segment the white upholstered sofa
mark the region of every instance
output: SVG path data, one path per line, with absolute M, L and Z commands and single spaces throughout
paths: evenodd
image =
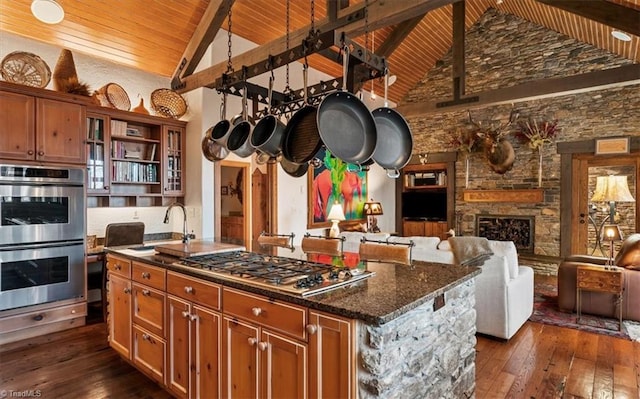
M 519 265 L 517 251 L 513 241 L 495 241 L 489 240 L 489 246 L 494 254 L 481 267 L 482 273 L 476 277 L 476 302 L 475 307 L 477 314 L 476 326 L 479 333 L 485 334 L 505 339 L 511 338 L 533 313 L 534 283 L 534 275 L 532 267 Z M 357 253 L 360 241 L 363 236 L 371 240 L 387 240 L 391 242 L 415 242 L 412 251 L 412 259 L 439 263 L 454 264 L 454 256 L 448 241 L 442 241 L 436 237 L 399 237 L 381 233 L 373 234 L 367 233 L 342 232 L 345 238 L 344 251 Z

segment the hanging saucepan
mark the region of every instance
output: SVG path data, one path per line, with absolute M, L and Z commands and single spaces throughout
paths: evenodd
M 210 127 L 206 132 L 204 137 L 202 141 L 202 151 L 205 158 L 213 162 L 223 160 L 228 155 L 229 151 L 223 146 L 217 142 L 212 139 L 212 133 L 215 127 Z
M 253 126 L 252 121 L 247 116 L 247 88 L 246 84 L 243 91 L 242 108 L 243 106 L 242 115 L 242 120 L 233 126 L 227 142 L 227 148 L 240 157 L 249 157 L 256 149 L 251 145 L 250 138 Z
M 226 149 L 227 145 L 228 138 L 232 130 L 233 125 L 230 121 L 226 119 L 226 114 L 227 96 L 228 94 L 225 90 L 223 93 L 223 100 L 221 106 L 221 120 L 213 126 L 212 130 L 210 135 L 211 139 Z
M 342 89 L 325 97 L 318 108 L 317 121 L 320 136 L 326 148 L 336 157 L 348 163 L 361 165 L 370 159 L 375 149 L 377 136 L 376 127 L 372 114 L 361 100 L 353 94 L 348 92 L 346 87 L 349 55 L 348 46 L 343 47 L 343 85 Z
M 385 76 L 384 107 L 380 107 L 372 111 L 377 130 L 377 143 L 372 157 L 374 161 L 387 170 L 387 175 L 392 178 L 399 178 L 399 169 L 403 168 L 409 161 L 412 153 L 413 142 L 411 129 L 403 116 L 393 109 L 388 107 L 388 102 L 387 98 L 388 90 L 388 72 Z
M 305 63 L 303 70 L 304 92 L 304 107 L 297 111 L 287 123 L 284 134 L 284 140 L 282 146 L 283 157 L 291 162 L 301 164 L 310 161 L 320 149 L 322 146 L 322 141 L 319 134 L 316 115 L 318 111 L 316 107 L 309 104 L 307 93 L 308 67 Z
M 284 136 L 284 132 L 286 127 L 276 116 L 272 114 L 272 103 L 273 83 L 274 79 L 272 75 L 269 80 L 268 98 L 269 104 L 269 113 L 259 121 L 255 127 L 251 136 L 251 145 L 262 152 L 274 157 L 281 153 L 282 149 L 282 144 Z
M 289 161 L 284 157 L 280 162 L 282 169 L 288 174 L 293 177 L 300 177 L 306 174 L 309 166 L 309 162 L 300 163 L 296 163 Z

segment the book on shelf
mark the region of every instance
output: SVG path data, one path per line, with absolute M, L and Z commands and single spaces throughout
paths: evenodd
M 150 161 L 154 161 L 155 159 L 155 155 L 157 146 L 158 145 L 154 143 L 149 146 L 148 155 L 148 160 Z

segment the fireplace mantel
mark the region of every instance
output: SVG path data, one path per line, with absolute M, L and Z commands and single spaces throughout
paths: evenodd
M 482 190 L 464 190 L 463 195 L 464 202 L 503 202 L 526 203 L 538 203 L 543 201 L 544 192 L 543 189 L 537 188 L 539 189 L 504 189 Z

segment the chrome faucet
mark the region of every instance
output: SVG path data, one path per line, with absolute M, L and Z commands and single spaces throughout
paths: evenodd
M 188 234 L 187 225 L 187 213 L 186 209 L 184 205 L 178 202 L 173 202 L 175 203 L 170 204 L 167 209 L 163 223 L 168 225 L 169 221 L 169 218 L 172 208 L 177 206 L 181 208 L 183 212 L 183 230 L 182 243 L 188 243 L 190 238 L 194 238 Z

